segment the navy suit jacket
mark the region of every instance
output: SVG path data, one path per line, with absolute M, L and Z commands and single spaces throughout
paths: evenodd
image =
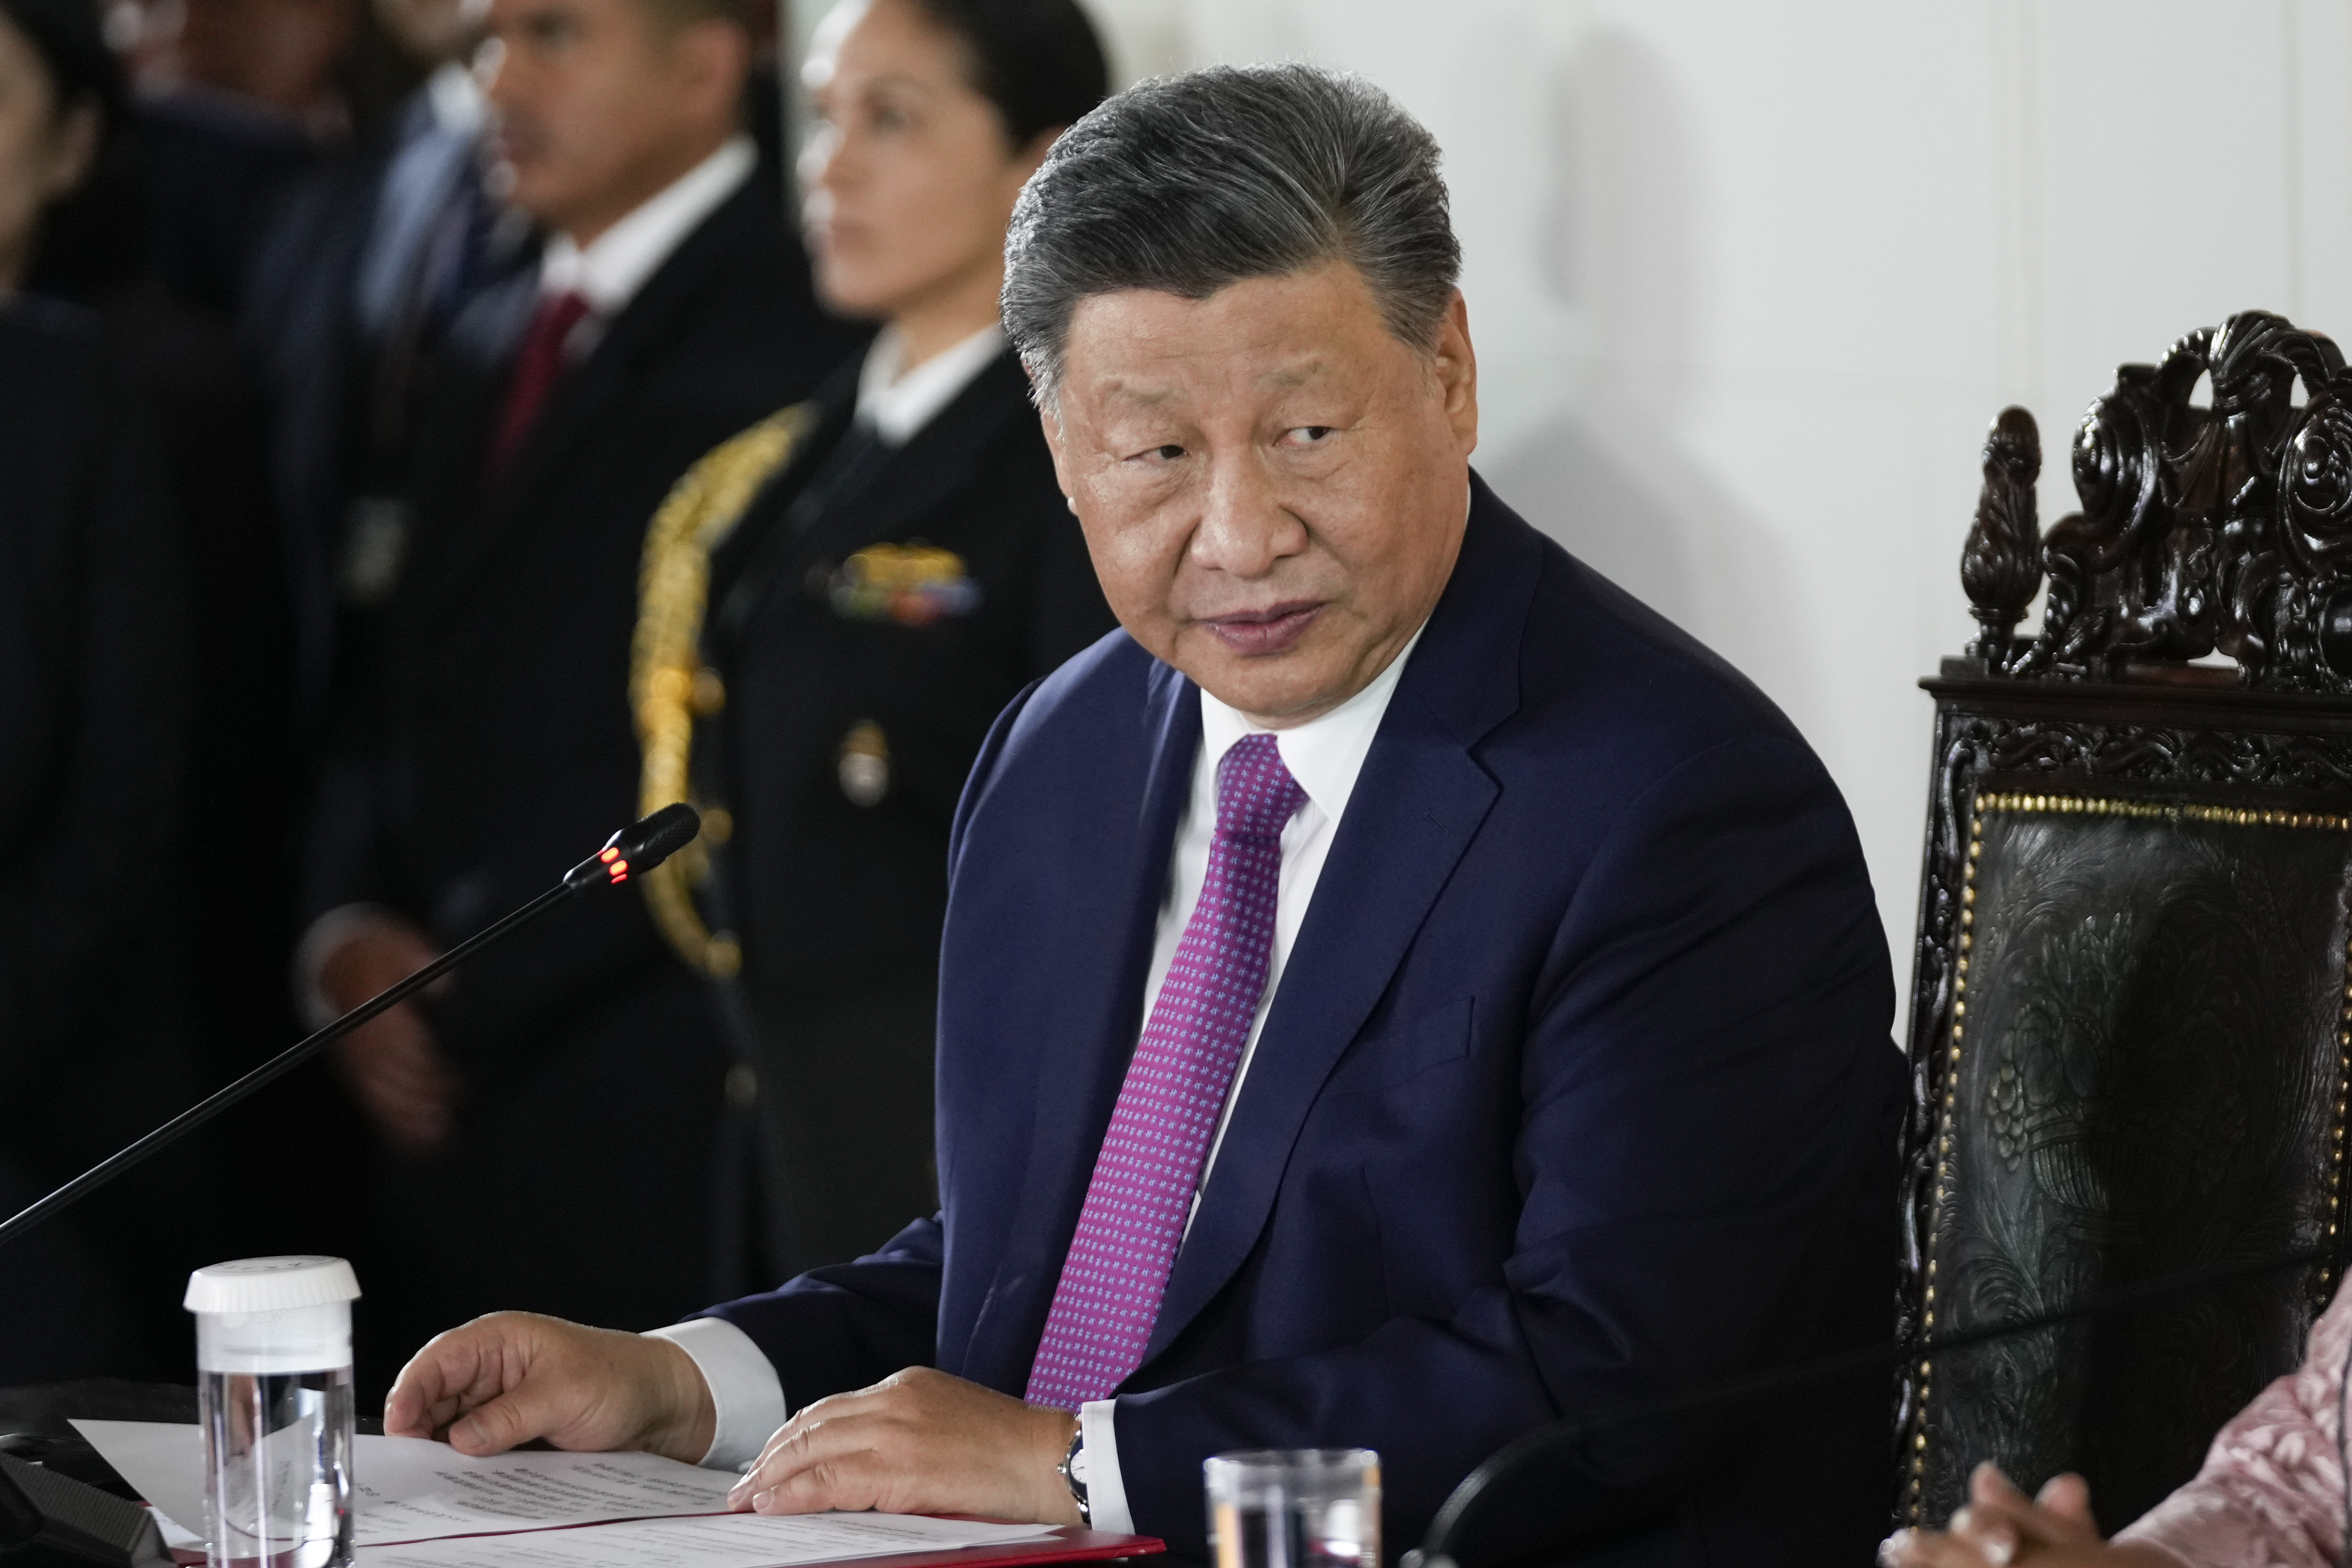
M 1895 1258 L 1895 1118 L 1901 1089 L 1888 959 L 1861 851 L 1841 795 L 1789 721 L 1725 663 L 1534 531 L 1477 482 L 1460 560 L 1383 717 L 1290 958 L 1145 1355 L 1117 1405 L 1118 1458 L 1136 1527 L 1203 1556 L 1202 1459 L 1229 1449 L 1364 1445 L 1382 1454 L 1390 1556 L 1415 1544 L 1447 1492 L 1495 1449 L 1561 1415 L 1613 1409 L 1887 1335 Z M 1116 632 L 1029 691 L 1001 718 L 967 784 L 953 840 L 940 993 L 937 1131 L 943 1207 L 874 1256 L 717 1309 L 770 1356 L 793 1408 L 919 1363 L 1020 1394 L 1141 1018 L 1145 973 L 1201 733 L 1194 686 Z M 1885 1523 L 1891 1464 L 1885 1382 L 1870 1379 L 1725 1420 L 1636 1426 L 1550 1478 L 1542 1524 L 1600 1531 L 1591 1563 L 1864 1563 Z

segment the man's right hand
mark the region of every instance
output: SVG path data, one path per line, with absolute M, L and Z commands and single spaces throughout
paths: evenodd
M 394 1147 L 412 1153 L 430 1153 L 446 1142 L 454 1122 L 457 1083 L 420 1011 L 404 1003 L 374 1019 L 336 1045 L 339 1066 L 366 1115 Z M 416 972 L 438 955 L 424 934 L 400 921 L 375 919 L 334 947 L 319 965 L 319 990 L 337 1010 L 349 1010 Z
M 444 1439 L 461 1453 L 477 1456 L 499 1453 L 536 1438 L 570 1451 L 642 1450 L 696 1464 L 707 1454 L 716 1431 L 716 1406 L 700 1372 L 685 1350 L 668 1340 L 597 1329 L 532 1313 L 499 1312 L 478 1320 L 433 1339 L 405 1365 L 386 1400 L 385 1430 L 391 1436 Z

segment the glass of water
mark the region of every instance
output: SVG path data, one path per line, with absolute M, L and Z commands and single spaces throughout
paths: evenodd
M 1204 1463 L 1210 1531 L 1217 1568 L 1381 1568 L 1381 1483 L 1378 1454 L 1366 1448 L 1243 1452 L 1214 1457 Z
M 196 1315 L 200 1415 L 205 1436 L 207 1568 L 342 1568 L 352 1561 L 352 1458 L 355 1417 L 349 1302 L 360 1293 L 348 1262 L 335 1258 L 299 1257 L 248 1259 L 208 1267 L 192 1276 L 185 1305 Z

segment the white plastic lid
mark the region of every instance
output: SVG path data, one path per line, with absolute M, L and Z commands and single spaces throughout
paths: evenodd
M 199 1269 L 192 1276 L 184 1304 L 195 1314 L 198 1368 L 206 1372 L 257 1374 L 302 1373 L 346 1369 L 352 1365 L 350 1301 L 360 1294 L 353 1271 L 343 1259 L 318 1257 L 289 1257 L 237 1260 Z
M 315 1256 L 290 1256 L 244 1259 L 211 1265 L 193 1272 L 183 1305 L 198 1314 L 269 1312 L 351 1301 L 362 1294 L 350 1263 L 341 1258 Z

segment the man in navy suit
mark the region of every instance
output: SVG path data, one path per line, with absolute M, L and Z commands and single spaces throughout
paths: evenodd
M 739 1507 L 976 1512 L 1146 1531 L 1202 1554 L 1202 1460 L 1227 1449 L 1368 1446 L 1382 1454 L 1391 1547 L 1412 1545 L 1450 1489 L 1495 1449 L 1562 1415 L 1625 1407 L 1882 1337 L 1895 1237 L 1893 986 L 1862 855 L 1839 793 L 1788 721 L 1733 669 L 1529 529 L 1472 475 L 1476 377 L 1434 142 L 1363 83 L 1288 66 L 1144 83 L 1079 123 L 1030 184 L 1013 223 L 1003 300 L 1063 479 L 1122 628 L 1030 690 L 1001 719 L 967 785 L 952 847 L 937 1070 L 942 1209 L 873 1255 L 643 1337 L 502 1313 L 436 1339 L 401 1376 L 387 1425 L 484 1453 L 541 1436 L 566 1448 L 637 1447 L 749 1469 Z M 1649 1423 L 1564 1467 L 1548 1500 L 1559 1532 L 1599 1529 L 1612 1563 L 1864 1562 L 1885 1521 L 1886 1394 L 1870 1379 L 1715 1421 Z

